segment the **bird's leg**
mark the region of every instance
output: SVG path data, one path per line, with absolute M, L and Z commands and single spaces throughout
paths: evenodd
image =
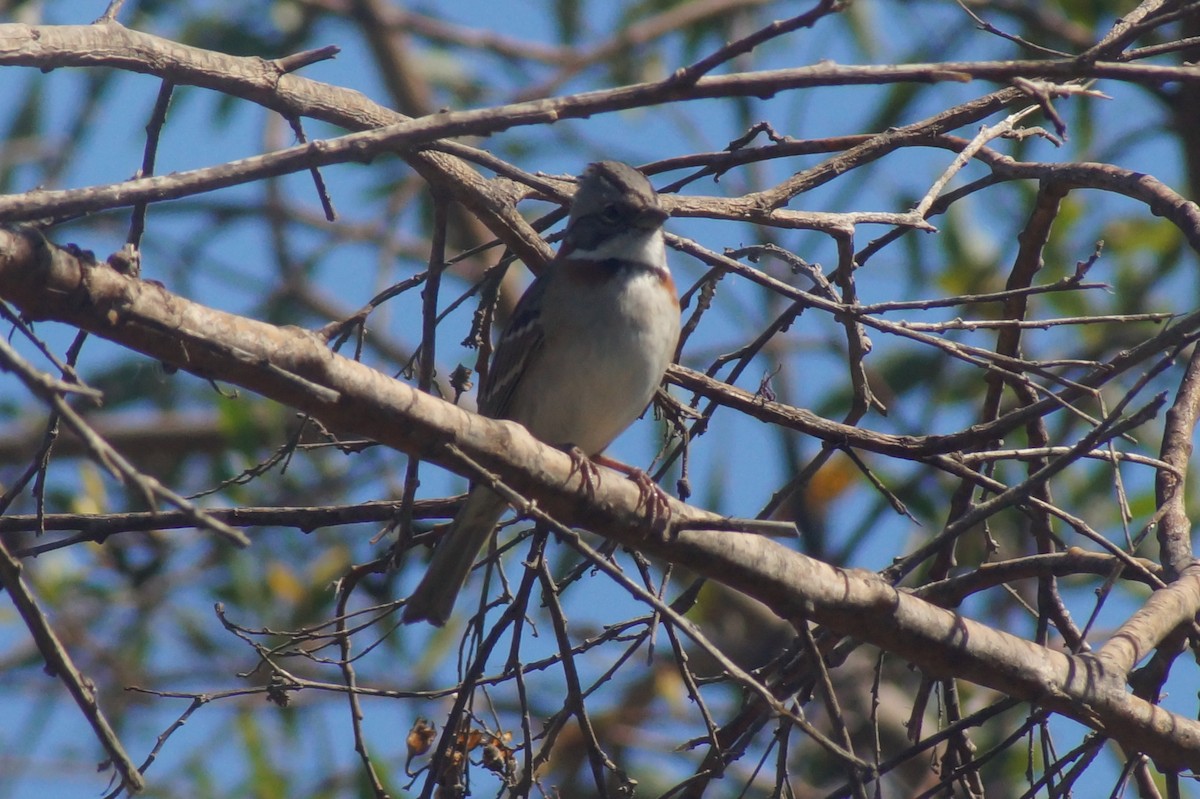
M 594 498 L 596 489 L 600 483 L 600 475 L 593 460 L 577 446 L 573 444 L 566 444 L 562 448 L 571 459 L 572 465 L 568 478 L 576 473 L 580 475 L 582 486 L 589 499 Z
M 598 453 L 591 460 L 595 463 L 611 468 L 624 474 L 637 485 L 639 492 L 639 507 L 645 506 L 652 525 L 661 526 L 665 529 L 671 515 L 670 496 L 642 469 L 626 464 Z

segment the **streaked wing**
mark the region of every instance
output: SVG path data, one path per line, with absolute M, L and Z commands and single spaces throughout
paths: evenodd
M 507 418 L 512 399 L 529 363 L 543 344 L 544 334 L 540 317 L 541 306 L 546 284 L 545 278 L 537 278 L 518 302 L 508 326 L 500 339 L 479 399 L 479 413 L 492 418 Z

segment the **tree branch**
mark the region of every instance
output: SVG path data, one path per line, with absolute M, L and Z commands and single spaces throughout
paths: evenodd
M 564 524 L 585 526 L 602 536 L 684 565 L 766 603 L 783 618 L 811 620 L 896 653 L 934 675 L 957 675 L 1075 719 L 1155 759 L 1162 769 L 1200 768 L 1200 724 L 1131 696 L 1103 659 L 1087 655 L 1069 656 L 992 629 L 899 590 L 870 573 L 838 569 L 799 554 L 765 538 L 722 531 L 723 517 L 672 501 L 674 535 L 662 538 L 645 518 L 637 485 L 609 476 L 590 494 L 576 483 L 568 454 L 537 442 L 520 426 L 476 416 L 329 351 L 315 335 L 293 328 L 281 328 L 209 309 L 172 294 L 161 286 L 136 279 L 52 246 L 33 231 L 0 231 L 0 296 L 18 306 L 27 316 L 60 320 L 202 376 L 234 383 L 310 413 L 332 428 L 359 432 L 402 451 L 461 472 L 464 468 L 445 444 L 452 443 Z M 1189 575 L 1182 592 L 1200 579 Z

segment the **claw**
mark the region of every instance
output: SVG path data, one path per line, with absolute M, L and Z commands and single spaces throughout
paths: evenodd
M 582 486 L 589 498 L 594 498 L 596 490 L 600 483 L 600 474 L 594 462 L 578 447 L 572 444 L 564 448 L 571 459 L 572 465 L 568 477 L 576 473 L 580 475 Z
M 665 525 L 669 520 L 671 515 L 670 498 L 662 488 L 644 471 L 634 467 L 629 474 L 629 478 L 635 482 L 639 489 L 639 507 L 645 506 L 651 523 L 655 525 Z
M 638 508 L 645 508 L 651 524 L 664 533 L 668 528 L 671 515 L 670 496 L 643 470 L 601 455 L 597 455 L 590 460 L 623 473 L 636 484 L 639 490 Z

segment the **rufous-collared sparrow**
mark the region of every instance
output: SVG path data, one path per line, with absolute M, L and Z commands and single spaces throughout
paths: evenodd
M 521 423 L 538 439 L 554 445 L 573 445 L 588 456 L 597 456 L 646 409 L 672 359 L 680 333 L 680 311 L 675 287 L 667 262 L 662 226 L 668 216 L 650 183 L 639 171 L 619 161 L 592 163 L 580 178 L 563 241 L 557 254 L 521 298 L 497 347 L 492 365 L 480 392 L 479 413 Z M 445 623 L 474 563 L 508 505 L 487 487 L 474 485 L 464 505 L 437 546 L 425 576 L 405 605 L 403 622 L 426 620 L 439 626 Z

